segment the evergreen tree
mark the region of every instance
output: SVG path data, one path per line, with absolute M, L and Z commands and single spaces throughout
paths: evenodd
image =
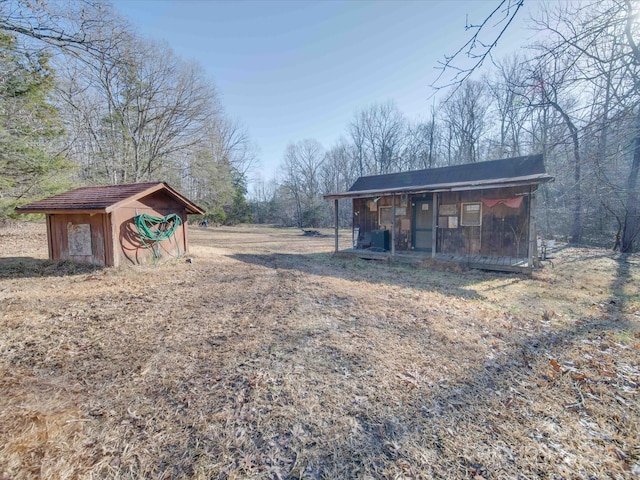
M 231 224 L 248 223 L 252 221 L 251 208 L 246 199 L 247 193 L 247 189 L 246 180 L 242 174 L 234 169 L 232 182 L 234 194 L 229 205 L 225 206 L 226 218 L 226 223 Z
M 53 87 L 54 75 L 49 63 L 49 57 L 44 53 L 24 53 L 13 36 L 0 31 L 0 218 L 11 215 L 15 206 L 36 198 L 56 193 L 67 188 L 71 182 L 68 174 L 70 165 L 61 152 L 61 142 L 63 131 L 57 111 L 48 101 L 48 97 Z

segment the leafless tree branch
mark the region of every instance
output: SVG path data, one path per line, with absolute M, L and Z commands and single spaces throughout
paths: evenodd
M 497 7 L 479 24 L 467 24 L 464 28 L 468 31 L 474 31 L 473 35 L 451 56 L 444 55 L 444 61 L 439 62 L 438 68 L 440 73 L 434 82 L 430 85 L 436 92 L 451 87 L 458 87 L 483 65 L 486 59 L 491 57 L 492 52 L 509 27 L 524 4 L 524 0 L 501 0 Z M 489 28 L 493 28 L 499 25 L 503 26 L 492 41 L 486 42 L 481 39 L 481 34 Z M 469 66 L 461 66 L 457 63 L 464 56 L 475 61 Z M 454 71 L 453 76 L 445 80 L 445 76 Z M 444 84 L 439 83 L 444 80 Z

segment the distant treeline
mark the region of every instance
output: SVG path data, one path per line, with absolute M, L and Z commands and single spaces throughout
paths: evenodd
M 617 242 L 623 252 L 632 252 L 640 229 L 638 179 L 640 164 L 640 16 L 638 3 L 621 0 L 565 2 L 542 6 L 531 23 L 543 39 L 522 53 L 483 64 L 484 77 L 457 82 L 441 93 L 443 100 L 417 121 L 408 121 L 392 102 L 374 104 L 357 112 L 337 143 L 327 148 L 312 139 L 293 139 L 284 154 L 277 178 L 253 182 L 248 196 L 248 177 L 257 159 L 256 150 L 242 124 L 227 117 L 214 86 L 199 66 L 177 57 L 167 45 L 140 38 L 110 4 L 102 1 L 36 2 L 9 0 L 0 3 L 0 218 L 12 215 L 13 206 L 80 185 L 165 180 L 208 211 L 209 220 L 221 223 L 255 222 L 308 227 L 328 226 L 332 221 L 331 206 L 322 200 L 323 194 L 347 190 L 358 176 L 443 166 L 540 153 L 544 154 L 548 172 L 557 178 L 538 193 L 538 230 L 546 237 L 557 236 L 573 242 L 612 246 Z M 341 224 L 350 225 L 349 202 L 341 210 Z
M 638 198 L 638 173 L 640 162 L 640 16 L 638 3 L 613 0 L 556 4 L 542 10 L 532 24 L 544 40 L 531 46 L 527 55 L 517 54 L 484 65 L 484 77 L 453 84 L 444 94 L 444 100 L 426 113 L 423 120 L 409 122 L 392 102 L 376 104 L 355 113 L 342 138 L 327 149 L 311 138 L 289 144 L 277 179 L 256 183 L 250 192 L 253 221 L 307 227 L 327 226 L 333 223 L 332 207 L 321 200 L 321 195 L 347 190 L 359 176 L 452 165 L 532 154 L 544 154 L 547 171 L 557 179 L 539 190 L 537 216 L 538 230 L 546 237 L 558 237 L 573 242 L 613 247 L 619 238 L 622 251 L 631 252 L 640 228 Z M 340 208 L 342 226 L 351 225 L 350 201 Z

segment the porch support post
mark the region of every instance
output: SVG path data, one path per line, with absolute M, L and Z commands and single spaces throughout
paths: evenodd
M 534 268 L 534 259 L 537 263 L 537 235 L 535 221 L 535 190 L 530 185 L 529 196 L 529 220 L 528 243 L 528 264 L 530 268 Z
M 432 248 L 431 257 L 436 258 L 437 238 L 437 224 L 438 226 L 437 218 L 439 205 L 438 204 L 438 196 L 436 192 L 433 192 L 432 195 L 433 213 L 432 211 Z
M 335 246 L 335 252 L 336 254 L 339 250 L 339 210 L 338 212 L 339 205 L 339 201 L 336 197 L 336 199 L 334 199 L 334 224 Z
M 54 252 L 59 251 L 59 245 L 58 247 L 59 240 L 56 238 L 54 238 L 54 232 L 52 224 L 53 224 L 54 218 L 52 214 L 47 213 L 46 216 L 47 238 L 48 240 L 48 250 L 49 260 L 57 260 L 54 256 Z M 107 232 L 103 233 L 106 237 Z M 57 243 L 54 248 L 54 242 Z
M 392 199 L 392 218 L 391 241 L 391 254 L 393 258 L 395 255 L 395 242 L 396 220 L 396 196 L 397 195 L 393 194 Z

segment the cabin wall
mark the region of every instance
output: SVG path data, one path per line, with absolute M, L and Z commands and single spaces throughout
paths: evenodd
M 47 219 L 47 226 L 49 245 L 49 258 L 56 261 L 70 260 L 77 263 L 92 264 L 100 266 L 107 266 L 111 264 L 111 258 L 108 254 L 109 250 L 109 220 L 107 214 L 48 214 Z
M 438 205 L 437 252 L 458 255 L 473 255 L 527 257 L 528 253 L 529 225 L 529 186 L 497 189 L 475 190 L 456 192 L 442 192 L 438 194 Z M 467 211 L 471 208 L 480 210 L 476 211 Z
M 391 231 L 393 224 L 393 206 L 394 200 L 396 205 L 395 214 L 395 248 L 399 250 L 409 250 L 411 246 L 411 204 L 407 195 L 354 199 L 353 210 L 354 239 L 357 231 L 357 248 L 367 248 L 371 246 L 372 235 L 378 230 L 389 230 L 389 241 L 391 241 Z
M 187 239 L 186 224 L 187 218 L 184 206 L 179 202 L 161 192 L 156 192 L 139 200 L 132 201 L 120 207 L 112 213 L 113 219 L 113 237 L 116 248 L 115 256 L 117 265 L 124 263 L 141 264 L 153 261 L 153 254 L 140 238 L 134 222 L 134 217 L 141 214 L 147 214 L 155 216 L 164 216 L 175 213 L 181 217 L 182 223 L 171 238 L 159 243 L 158 248 L 161 258 L 176 258 L 187 253 Z
M 377 204 L 375 203 L 373 198 L 358 198 L 353 200 L 353 230 L 354 246 L 357 248 L 367 248 L 371 246 L 372 231 L 379 229 L 378 224 Z
M 528 257 L 530 197 L 530 186 L 437 193 L 436 205 L 432 204 L 436 215 L 436 252 L 457 255 L 474 255 L 524 257 Z M 395 200 L 395 248 L 399 251 L 413 250 L 414 212 L 414 205 L 417 200 L 431 200 L 433 196 L 432 192 L 413 195 L 401 195 L 353 199 L 353 214 L 354 236 L 357 232 L 357 248 L 371 248 L 371 239 L 377 230 L 392 230 L 392 207 Z
M 481 202 L 481 191 L 454 192 L 443 192 L 438 194 L 438 202 L 440 207 L 438 212 L 437 227 L 437 252 L 458 255 L 475 255 L 479 254 L 482 248 L 481 230 L 482 226 L 462 225 L 461 218 L 461 214 L 462 204 L 472 204 Z M 481 212 L 483 214 L 482 206 L 480 206 Z M 443 211 L 448 214 L 443 216 Z
M 508 206 L 503 203 L 492 206 L 483 203 L 483 221 L 481 245 L 481 254 L 491 256 L 506 256 L 520 258 L 528 257 L 530 204 L 531 196 L 521 188 L 504 189 L 493 197 L 486 195 L 482 198 L 489 199 L 522 198 L 521 203 L 517 208 Z

